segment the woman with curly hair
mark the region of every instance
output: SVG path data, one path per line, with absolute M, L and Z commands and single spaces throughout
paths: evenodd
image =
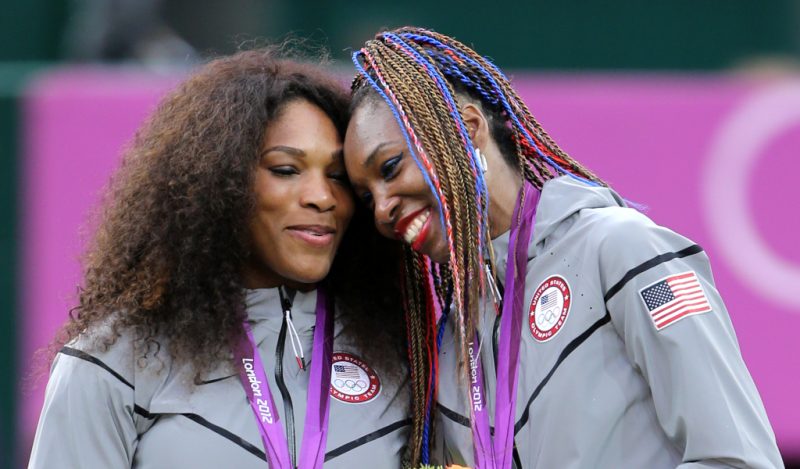
M 274 50 L 243 52 L 207 63 L 166 98 L 136 137 L 112 183 L 93 244 L 88 251 L 79 301 L 59 338 L 29 468 L 267 467 L 284 468 L 359 467 L 368 459 L 371 467 L 398 467 L 408 425 L 403 396 L 405 369 L 401 364 L 404 332 L 393 272 L 376 262 L 394 251 L 375 235 L 368 214 L 356 209 L 342 159 L 342 137 L 347 121 L 348 94 L 318 66 L 283 58 Z
M 708 259 L 701 247 L 632 209 L 598 177 L 563 151 L 542 128 L 499 68 L 456 39 L 434 32 L 412 27 L 380 33 L 353 54 L 358 73 L 353 85 L 353 113 L 345 139 L 345 162 L 355 191 L 373 210 L 377 229 L 386 236 L 405 242 L 405 290 L 413 400 L 410 459 L 485 468 L 569 468 L 782 467 L 780 456 L 761 399 L 741 357 L 728 313 L 714 285 Z

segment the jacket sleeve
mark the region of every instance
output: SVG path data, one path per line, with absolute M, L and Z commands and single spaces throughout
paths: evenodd
M 700 246 L 628 209 L 623 209 L 621 219 L 603 234 L 599 249 L 601 278 L 612 323 L 624 342 L 628 358 L 649 384 L 659 424 L 683 456 L 681 468 L 721 467 L 762 468 L 783 467 L 772 430 L 758 392 L 742 358 L 727 310 L 714 284 L 708 258 Z
M 132 384 L 109 366 L 92 356 L 74 349 L 65 349 L 55 359 L 47 387 L 44 404 L 39 421 L 28 467 L 33 469 L 58 467 L 71 468 L 103 467 L 108 468 L 128 468 L 132 466 L 137 437 L 134 415 L 134 392 Z

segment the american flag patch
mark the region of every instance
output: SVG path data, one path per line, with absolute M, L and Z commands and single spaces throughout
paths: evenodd
M 711 307 L 694 272 L 690 271 L 669 276 L 639 291 L 656 328 L 660 330 L 688 316 L 704 313 L 711 311 Z
M 540 304 L 540 309 L 544 310 L 556 305 L 557 295 L 553 293 L 548 294 L 541 295 Z
M 360 371 L 359 367 L 353 364 L 346 363 L 342 364 L 334 364 L 332 369 L 334 369 L 336 378 L 341 379 L 358 379 L 360 376 L 359 370 Z

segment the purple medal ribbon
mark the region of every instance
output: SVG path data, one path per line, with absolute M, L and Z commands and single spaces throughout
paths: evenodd
M 485 398 L 483 375 L 480 356 L 477 349 L 478 343 L 477 333 L 474 341 L 468 344 L 470 375 L 470 401 L 472 417 L 472 427 L 475 462 L 475 469 L 484 469 L 493 467 L 494 451 L 491 437 Z
M 317 291 L 316 316 L 307 400 L 306 416 L 300 455 L 298 463 L 298 468 L 322 468 L 326 446 L 329 412 L 330 381 L 333 340 L 333 323 L 331 311 L 326 294 L 320 287 Z M 277 412 L 263 364 L 249 324 L 245 320 L 244 325 L 247 341 L 242 341 L 235 353 L 241 380 L 257 422 L 269 465 L 273 469 L 293 469 L 287 440 Z
M 470 390 L 473 418 L 472 428 L 476 469 L 507 469 L 511 467 L 514 436 L 514 422 L 516 406 L 519 356 L 522 322 L 522 309 L 524 297 L 528 247 L 530 242 L 540 192 L 525 180 L 522 189 L 522 213 L 520 213 L 520 198 L 518 198 L 513 212 L 506 271 L 503 304 L 497 362 L 497 382 L 495 404 L 495 434 L 492 440 L 487 413 L 482 368 L 480 357 L 476 355 L 473 366 L 472 343 L 470 347 Z

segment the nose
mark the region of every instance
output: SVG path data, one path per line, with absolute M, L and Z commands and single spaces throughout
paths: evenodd
M 320 212 L 326 212 L 335 209 L 337 202 L 333 187 L 332 186 L 333 182 L 324 175 L 320 177 L 316 177 L 304 184 L 300 202 L 302 206 L 314 209 Z
M 376 224 L 380 227 L 382 226 L 392 228 L 395 223 L 399 209 L 399 202 L 398 198 L 377 193 L 379 194 L 373 194 L 374 200 L 374 215 Z

